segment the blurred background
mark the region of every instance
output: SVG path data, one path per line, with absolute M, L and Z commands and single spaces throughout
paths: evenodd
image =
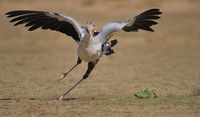
M 56 114 L 60 115 L 67 114 L 76 116 L 81 115 L 101 116 L 110 113 L 110 115 L 118 116 L 119 111 L 122 115 L 141 114 L 140 106 L 114 103 L 108 103 L 108 108 L 104 105 L 95 101 L 91 104 L 89 100 L 101 96 L 107 97 L 119 98 L 133 94 L 133 93 L 147 88 L 151 89 L 155 89 L 158 96 L 191 95 L 194 90 L 200 91 L 199 85 L 200 83 L 200 34 L 200 0 L 0 0 L 0 88 L 0 99 L 20 98 L 21 102 L 11 102 L 1 101 L 0 104 L 6 108 L 0 109 L 0 115 L 4 116 L 10 113 L 18 113 L 25 112 L 24 117 L 28 113 L 32 113 L 43 114 L 51 116 Z M 82 24 L 92 20 L 96 26 L 96 30 L 100 30 L 102 26 L 111 21 L 125 21 L 134 16 L 151 8 L 159 8 L 163 13 L 158 21 L 159 25 L 153 26 L 154 32 L 146 32 L 141 30 L 136 33 L 129 33 L 121 32 L 116 34 L 112 39 L 118 39 L 119 43 L 114 49 L 116 54 L 108 57 L 104 57 L 92 73 L 89 79 L 76 89 L 70 93 L 69 97 L 74 97 L 83 98 L 80 103 L 87 106 L 80 108 L 79 113 L 74 113 L 77 107 L 81 107 L 79 103 L 68 102 L 72 105 L 67 106 L 62 103 L 52 102 L 45 102 L 46 99 L 54 99 L 63 93 L 69 87 L 79 79 L 85 71 L 87 64 L 84 63 L 67 77 L 70 77 L 62 82 L 56 82 L 61 73 L 70 68 L 76 61 L 76 45 L 71 38 L 58 32 L 38 30 L 29 33 L 24 26 L 13 27 L 4 14 L 9 11 L 23 9 L 38 10 L 61 13 L 72 17 Z M 192 115 L 200 109 L 199 105 L 195 106 L 185 104 L 179 105 L 174 110 L 174 105 L 151 107 L 153 106 L 144 107 L 147 113 L 153 113 L 152 115 L 166 115 L 166 113 L 174 113 L 181 112 L 180 116 L 184 115 L 194 116 Z M 34 103 L 22 99 L 44 99 L 35 102 L 36 106 L 29 106 Z M 199 100 L 194 102 L 199 104 Z M 66 108 L 69 108 L 66 114 Z M 96 111 L 93 107 L 97 107 Z M 57 110 L 53 107 L 56 106 Z M 82 97 L 88 97 L 87 99 Z M 38 109 L 37 107 L 43 107 Z
M 153 41 L 154 39 L 157 41 L 168 41 L 172 42 L 197 41 L 200 35 L 200 31 L 198 26 L 199 22 L 200 13 L 199 12 L 200 0 L 182 0 L 181 2 L 177 0 L 170 0 L 166 1 L 162 0 L 116 0 L 59 0 L 16 0 L 18 1 L 12 0 L 1 0 L 0 3 L 1 9 L 0 14 L 1 12 L 0 37 L 1 40 L 15 39 L 19 40 L 19 35 L 21 39 L 28 37 L 27 36 L 28 34 L 29 39 L 34 38 L 66 38 L 62 35 L 58 34 L 44 31 L 40 31 L 31 33 L 27 33 L 24 28 L 20 27 L 14 28 L 8 23 L 8 21 L 3 14 L 11 10 L 22 9 L 44 10 L 45 11 L 56 12 L 71 16 L 78 20 L 82 25 L 87 21 L 92 20 L 96 25 L 98 30 L 100 30 L 102 26 L 108 22 L 113 21 L 125 21 L 141 12 L 150 8 L 160 8 L 163 13 L 162 18 L 159 22 L 160 24 L 155 27 L 156 33 L 148 33 L 141 31 L 141 33 L 127 34 L 122 34 L 123 38 L 125 38 L 124 36 L 130 37 L 131 34 L 133 39 L 134 38 L 138 40 L 137 38 L 143 38 L 146 33 L 149 37 L 145 37 L 144 41 L 148 40 Z M 43 36 L 40 36 L 41 32 L 42 32 Z M 147 39 L 151 37 L 153 39 Z M 120 37 L 121 35 L 116 36 Z

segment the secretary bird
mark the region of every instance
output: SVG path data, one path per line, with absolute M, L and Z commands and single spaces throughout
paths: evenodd
M 71 17 L 56 13 L 52 13 L 43 11 L 25 10 L 19 10 L 11 11 L 5 14 L 9 18 L 14 18 L 9 22 L 17 22 L 13 25 L 16 26 L 20 24 L 25 24 L 25 27 L 29 27 L 28 31 L 32 31 L 37 29 L 40 28 L 46 30 L 48 29 L 61 32 L 67 35 L 72 37 L 76 42 L 78 45 L 77 53 L 78 55 L 77 63 L 68 71 L 62 74 L 62 76 L 58 79 L 60 80 L 64 79 L 69 73 L 83 61 L 88 62 L 88 66 L 87 70 L 81 79 L 73 86 L 62 95 L 58 98 L 58 100 L 62 100 L 64 96 L 65 96 L 80 83 L 84 80 L 88 78 L 89 75 L 92 71 L 103 55 L 110 55 L 114 53 L 112 47 L 116 45 L 117 44 L 117 40 L 111 40 L 109 43 L 109 39 L 113 36 L 114 33 L 119 31 L 121 30 L 127 32 L 138 32 L 139 29 L 154 32 L 154 30 L 150 27 L 153 25 L 159 24 L 153 20 L 160 19 L 159 15 L 163 13 L 159 9 L 153 8 L 155 9 L 150 9 L 146 11 L 145 11 L 138 15 L 129 19 L 128 21 L 120 22 L 111 22 L 107 24 L 98 32 L 95 31 L 95 25 L 92 24 L 92 22 L 87 23 L 83 26 L 82 26 L 75 20 Z

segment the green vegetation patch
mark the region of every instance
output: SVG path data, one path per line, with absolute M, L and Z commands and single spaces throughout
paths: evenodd
M 149 99 L 157 98 L 157 96 L 155 92 L 155 90 L 145 89 L 145 90 L 135 93 L 134 96 L 140 99 L 146 99 L 151 98 Z
M 200 96 L 186 95 L 177 95 L 163 96 L 159 96 L 155 98 L 144 98 L 144 97 L 147 97 L 143 95 L 141 96 L 141 93 L 138 92 L 133 95 L 133 94 L 128 96 L 122 97 L 119 99 L 119 102 L 124 103 L 134 104 L 143 105 L 152 105 L 169 104 L 183 104 L 196 105 L 200 105 Z M 140 94 L 138 96 L 140 96 L 143 97 L 143 98 L 138 98 L 138 97 L 134 95 L 136 94 Z M 140 91 L 143 92 L 145 91 Z M 155 94 L 155 91 L 154 92 Z

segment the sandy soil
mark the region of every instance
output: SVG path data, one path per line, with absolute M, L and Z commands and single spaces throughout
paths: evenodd
M 29 1 L 21 0 L 17 2 L 9 0 L 0 0 L 0 6 L 2 9 L 0 13 L 3 14 L 9 10 L 20 9 L 39 9 L 51 11 L 57 11 L 74 17 L 83 23 L 91 19 L 96 23 L 98 30 L 104 24 L 109 21 L 127 20 L 131 16 L 133 16 L 143 10 L 148 8 L 157 7 L 161 8 L 164 13 L 160 21 L 158 26 L 154 27 L 156 33 L 150 33 L 142 31 L 133 34 L 123 33 L 117 34 L 114 38 L 119 39 L 119 43 L 115 48 L 116 54 L 111 56 L 102 58 L 93 72 L 90 77 L 68 95 L 64 101 L 58 101 L 55 99 L 82 77 L 88 64 L 84 63 L 76 69 L 64 80 L 60 82 L 56 81 L 62 72 L 70 68 L 76 61 L 76 46 L 71 38 L 55 32 L 38 30 L 34 32 L 28 32 L 21 26 L 13 28 L 4 15 L 0 16 L 0 52 L 0 116 L 3 117 L 30 117 L 37 117 L 41 116 L 50 117 L 64 116 L 75 117 L 79 116 L 88 117 L 100 117 L 104 116 L 121 117 L 133 117 L 131 116 L 141 117 L 145 116 L 152 117 L 158 116 L 165 117 L 196 117 L 200 116 L 200 96 L 193 96 L 192 90 L 199 88 L 200 80 L 200 43 L 199 39 L 200 35 L 200 30 L 198 26 L 200 18 L 198 12 L 199 8 L 199 1 L 195 1 L 183 0 L 180 5 L 178 0 L 171 0 L 167 2 L 130 0 L 128 2 L 117 0 L 101 0 L 96 1 L 90 0 L 83 1 L 77 0 L 73 1 L 65 0 L 56 1 L 48 0 L 41 1 L 37 0 Z M 151 100 L 145 100 L 129 99 L 133 94 L 144 89 L 155 89 L 159 99 Z M 107 10 L 109 10 L 108 14 L 104 15 Z M 178 3 L 179 7 L 175 7 Z

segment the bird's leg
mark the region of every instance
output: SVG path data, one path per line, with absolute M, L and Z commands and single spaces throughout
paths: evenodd
M 98 62 L 100 60 L 95 60 L 97 61 L 90 62 L 88 63 L 88 67 L 86 72 L 83 77 L 83 79 L 87 79 L 90 74 Z
M 65 71 L 59 79 L 58 78 L 59 81 L 64 79 L 70 72 L 80 64 L 81 64 L 82 60 L 78 57 L 77 62 L 71 69 L 66 72 Z
M 62 100 L 64 97 L 66 95 L 72 90 L 79 84 L 84 80 L 83 77 L 82 79 L 78 81 L 75 85 L 65 92 L 63 95 L 58 98 L 58 100 Z
M 59 100 L 62 100 L 63 98 L 64 97 L 72 90 L 79 84 L 84 80 L 88 78 L 89 75 L 94 68 L 96 64 L 97 64 L 99 60 L 95 60 L 97 61 L 91 62 L 88 63 L 88 67 L 86 72 L 82 78 L 73 86 L 68 90 L 61 96 L 57 99 Z

